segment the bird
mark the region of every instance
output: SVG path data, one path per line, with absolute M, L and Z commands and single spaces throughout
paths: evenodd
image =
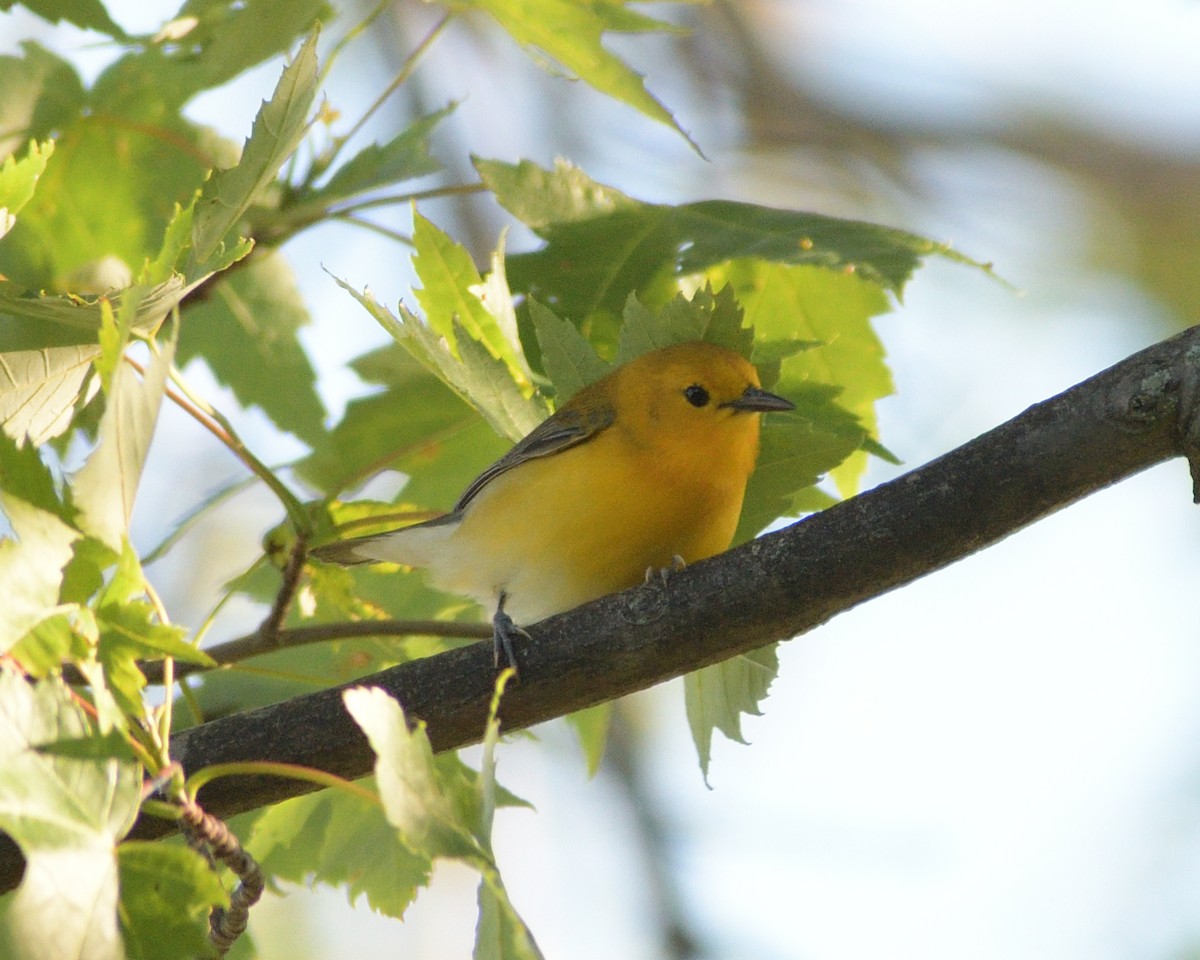
M 385 561 L 427 569 L 433 586 L 472 598 L 493 610 L 494 662 L 518 668 L 513 646 L 516 636 L 529 636 L 522 626 L 643 582 L 656 570 L 668 570 L 720 553 L 729 547 L 739 520 L 746 486 L 759 454 L 760 413 L 794 410 L 793 402 L 762 389 L 755 367 L 737 351 L 713 343 L 695 340 L 661 347 L 633 358 L 583 388 L 468 485 L 449 514 L 425 522 L 317 547 L 311 553 L 319 560 L 347 565 Z

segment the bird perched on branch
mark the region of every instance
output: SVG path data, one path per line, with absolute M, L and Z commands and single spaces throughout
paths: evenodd
M 661 348 L 637 357 L 584 388 L 482 473 L 464 491 L 451 513 L 428 522 L 318 547 L 311 555 L 341 565 L 384 561 L 427 568 L 434 586 L 471 597 L 494 609 L 495 659 L 516 667 L 512 638 L 525 633 L 518 623 L 530 623 L 641 582 L 649 570 L 691 562 L 719 553 L 730 546 L 759 447 L 759 413 L 794 409 L 792 402 L 761 389 L 755 368 L 740 354 L 714 343 L 688 342 Z

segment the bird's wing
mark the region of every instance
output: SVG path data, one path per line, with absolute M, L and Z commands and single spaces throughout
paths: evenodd
M 603 403 L 564 407 L 543 422 L 520 441 L 507 453 L 482 472 L 465 490 L 455 505 L 454 514 L 458 514 L 492 479 L 529 460 L 555 454 L 586 441 L 610 426 L 616 417 L 611 404 Z

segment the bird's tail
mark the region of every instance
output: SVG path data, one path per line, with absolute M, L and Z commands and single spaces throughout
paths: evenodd
M 456 528 L 461 516 L 456 512 L 439 518 L 399 529 L 326 544 L 312 549 L 309 555 L 321 561 L 345 566 L 376 562 L 389 562 L 415 566 L 428 566 L 441 550 L 445 542 Z

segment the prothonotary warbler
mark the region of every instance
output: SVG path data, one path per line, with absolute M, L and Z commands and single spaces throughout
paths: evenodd
M 649 571 L 709 557 L 729 547 L 740 515 L 746 484 L 754 468 L 759 448 L 759 413 L 794 409 L 792 402 L 761 389 L 755 368 L 737 352 L 711 343 L 690 342 L 657 349 L 632 360 L 584 388 L 475 479 L 446 516 L 385 533 L 330 544 L 313 551 L 316 558 L 343 564 L 385 561 L 427 568 L 434 586 L 471 597 L 494 610 L 495 656 L 515 667 L 512 636 L 525 633 L 517 623 L 531 623 L 599 597 L 639 584 Z

